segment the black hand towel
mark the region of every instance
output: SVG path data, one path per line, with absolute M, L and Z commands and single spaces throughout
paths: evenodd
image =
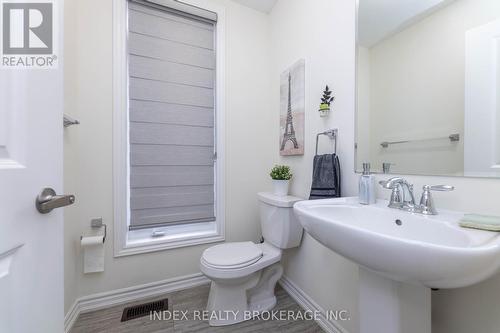
M 340 165 L 338 157 L 336 154 L 327 154 L 323 155 L 317 155 L 314 157 L 313 168 L 313 174 L 311 190 L 309 200 L 341 197 L 341 186 Z

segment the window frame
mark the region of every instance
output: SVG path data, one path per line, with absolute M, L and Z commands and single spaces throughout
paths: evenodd
M 214 165 L 215 179 L 215 207 L 216 221 L 210 222 L 175 225 L 148 229 L 129 231 L 130 211 L 129 125 L 128 104 L 128 52 L 127 47 L 128 25 L 128 0 L 113 0 L 113 195 L 114 217 L 114 257 L 124 256 L 222 241 L 225 241 L 225 175 L 224 171 L 225 161 L 224 147 L 225 107 L 225 8 L 207 1 L 183 0 L 185 4 L 192 5 L 216 13 L 218 17 L 215 30 L 216 69 L 215 96 L 215 143 L 216 157 Z M 157 237 L 151 237 L 153 230 L 165 232 L 165 236 Z M 168 5 L 168 0 L 149 0 L 150 2 L 161 5 Z

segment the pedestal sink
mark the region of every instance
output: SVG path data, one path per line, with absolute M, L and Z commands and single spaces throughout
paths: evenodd
M 468 286 L 483 281 L 497 272 L 500 266 L 500 233 L 461 228 L 457 223 L 464 213 L 441 210 L 438 216 L 426 216 L 393 209 L 387 207 L 388 202 L 381 200 L 374 205 L 366 206 L 358 204 L 358 198 L 340 198 L 333 199 L 297 202 L 294 206 L 294 212 L 306 231 L 315 239 L 330 249 L 360 265 L 360 333 L 376 333 L 429 333 L 431 329 L 430 320 L 430 288 L 456 288 Z

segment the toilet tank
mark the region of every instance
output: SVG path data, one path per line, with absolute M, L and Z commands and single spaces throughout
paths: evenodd
M 258 195 L 261 225 L 263 237 L 266 241 L 279 248 L 283 249 L 299 247 L 302 236 L 304 230 L 293 212 L 293 204 L 304 199 L 291 196 L 277 196 L 272 193 L 260 192 Z

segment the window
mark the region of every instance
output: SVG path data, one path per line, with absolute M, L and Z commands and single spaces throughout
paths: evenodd
M 137 0 L 129 0 L 124 13 L 114 13 L 118 16 L 125 14 L 127 39 L 115 32 L 115 43 L 122 40 L 122 45 L 115 45 L 115 50 L 125 51 L 124 59 L 114 59 L 122 66 L 115 66 L 120 72 L 115 74 L 115 98 L 120 99 L 115 106 L 115 126 L 122 135 L 115 135 L 115 230 L 115 255 L 124 255 L 223 240 L 223 208 L 221 148 L 222 109 L 219 95 L 220 60 L 219 51 L 220 22 L 216 13 L 176 2 L 162 1 L 155 3 Z

